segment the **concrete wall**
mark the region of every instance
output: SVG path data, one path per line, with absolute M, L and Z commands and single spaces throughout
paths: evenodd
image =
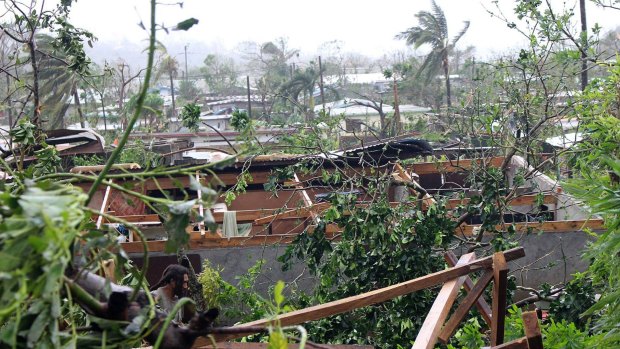
M 517 284 L 532 287 L 538 287 L 545 282 L 554 285 L 571 280 L 571 274 L 584 271 L 588 268 L 588 262 L 581 257 L 587 241 L 591 239 L 585 232 L 575 232 L 531 234 L 522 236 L 519 243 L 525 250 L 526 256 L 510 263 L 511 275 L 516 276 Z
M 584 247 L 589 238 L 585 232 L 566 232 L 564 233 L 548 233 L 523 235 L 519 237 L 520 244 L 524 247 L 526 256 L 510 263 L 510 274 L 515 276 L 518 285 L 537 288 L 545 282 L 554 285 L 568 281 L 575 272 L 587 270 L 588 263 L 581 258 Z M 224 280 L 234 285 L 238 284 L 236 276 L 244 275 L 250 267 L 254 266 L 257 260 L 262 259 L 266 260 L 254 289 L 265 296 L 268 289 L 279 280 L 289 283 L 295 280 L 297 286 L 302 290 L 311 291 L 314 282 L 307 272 L 301 277 L 304 271 L 303 263 L 298 263 L 289 271 L 283 273 L 277 257 L 284 253 L 287 245 L 273 245 L 261 247 L 225 248 L 187 251 L 189 255 L 197 254 L 201 260 L 208 259 L 213 265 L 223 270 L 221 274 Z M 171 261 L 170 256 L 163 253 L 151 253 L 150 269 L 163 270 Z M 516 300 L 529 296 L 524 291 L 516 294 Z M 157 278 L 160 274 L 154 273 L 149 273 Z M 159 261 L 167 264 L 161 266 Z M 158 281 L 148 279 L 151 283 Z M 458 255 L 464 251 L 456 251 Z M 131 257 L 140 257 L 136 254 Z
M 188 255 L 198 254 L 201 260 L 208 259 L 211 265 L 223 270 L 221 274 L 224 280 L 236 286 L 238 281 L 235 277 L 246 274 L 249 268 L 255 265 L 258 260 L 264 259 L 266 263 L 262 265 L 261 275 L 257 278 L 255 288 L 261 294 L 266 295 L 266 291 L 279 280 L 289 283 L 295 280 L 298 286 L 305 291 L 310 291 L 313 283 L 306 272 L 305 277 L 298 278 L 304 271 L 303 265 L 298 264 L 286 272 L 282 272 L 281 267 L 281 263 L 277 262 L 277 257 L 283 254 L 286 249 L 286 245 L 271 245 L 273 246 L 255 247 L 231 248 L 223 248 L 203 250 L 195 250 L 187 251 Z M 149 253 L 150 263 L 149 269 L 163 270 L 169 264 L 174 262 L 176 255 L 172 255 L 159 252 Z M 157 281 L 159 276 L 157 273 L 147 273 L 155 276 L 148 280 L 152 284 Z M 142 254 L 133 254 L 129 257 L 139 259 Z M 170 256 L 175 257 L 171 259 Z

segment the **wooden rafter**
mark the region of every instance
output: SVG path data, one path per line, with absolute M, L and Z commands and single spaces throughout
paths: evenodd
M 438 338 L 442 343 L 447 343 L 457 330 L 459 326 L 471 308 L 481 300 L 484 301 L 481 297 L 485 289 L 493 278 L 493 271 L 490 270 L 485 272 L 478 280 L 476 284 L 471 288 L 465 298 L 461 302 L 441 331 Z M 482 313 L 488 315 L 489 320 L 491 320 L 491 314 Z M 487 320 L 485 316 L 485 321 Z
M 494 158 L 478 159 L 473 160 L 471 159 L 465 159 L 436 162 L 418 163 L 408 165 L 407 168 L 411 171 L 419 175 L 432 174 L 446 173 L 461 172 L 471 170 L 474 164 L 483 165 L 481 164 L 486 164 L 492 167 L 500 167 L 504 160 L 504 157 L 492 157 Z
M 480 297 L 476 297 L 476 301 L 475 305 L 481 315 L 489 327 L 491 326 L 491 308 L 484 298 Z M 457 261 L 457 257 L 451 250 L 443 254 L 448 266 L 452 267 L 456 265 Z M 472 279 L 467 275 L 464 285 L 465 290 L 471 293 L 474 288 L 475 288 Z M 479 283 L 481 279 L 477 282 Z
M 434 302 L 413 344 L 412 349 L 430 349 L 434 348 L 437 341 L 437 338 L 452 306 L 458 295 L 459 290 L 465 281 L 466 275 L 445 282 Z M 474 252 L 461 256 L 456 265 L 457 267 L 465 264 L 475 259 L 475 254 Z
M 330 207 L 332 204 L 325 202 L 321 203 L 316 203 L 309 206 L 302 207 L 296 208 L 279 213 L 267 216 L 254 220 L 254 224 L 258 225 L 262 225 L 271 223 L 277 220 L 291 218 L 295 219 L 300 218 L 300 219 L 310 217 L 312 213 L 319 214 Z

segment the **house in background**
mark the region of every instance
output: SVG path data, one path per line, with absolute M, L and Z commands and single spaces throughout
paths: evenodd
M 379 102 L 362 99 L 344 99 L 333 102 L 325 103 L 326 114 L 334 116 L 344 116 L 344 120 L 341 125 L 346 132 L 344 133 L 363 132 L 371 131 L 376 133 L 381 128 L 380 115 L 378 111 L 371 106 L 375 105 L 379 106 Z M 399 111 L 401 115 L 401 122 L 407 122 L 407 116 L 413 119 L 426 118 L 425 113 L 430 112 L 430 108 L 407 104 L 399 105 Z M 388 118 L 392 116 L 394 112 L 394 107 L 385 103 L 381 106 L 383 112 Z M 323 110 L 323 105 L 317 105 L 314 110 L 317 114 Z

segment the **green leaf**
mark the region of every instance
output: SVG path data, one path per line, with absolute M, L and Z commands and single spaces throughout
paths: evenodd
M 195 25 L 199 22 L 197 19 L 193 18 L 189 18 L 180 22 L 175 26 L 174 30 L 182 30 L 186 31 L 190 29 L 191 27 Z
M 279 280 L 276 284 L 274 288 L 274 300 L 278 308 L 279 307 L 280 307 L 284 301 L 283 290 L 285 285 L 283 281 Z

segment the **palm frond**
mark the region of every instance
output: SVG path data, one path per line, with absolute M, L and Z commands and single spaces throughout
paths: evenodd
M 434 0 L 432 2 L 433 13 L 433 17 L 436 21 L 437 28 L 441 31 L 443 37 L 447 37 L 448 31 L 447 23 L 444 12 L 443 11 L 437 4 Z
M 441 51 L 433 51 L 428 54 L 425 58 L 416 75 L 417 77 L 424 76 L 426 82 L 429 82 L 435 77 L 442 66 L 442 58 Z
M 467 31 L 470 25 L 470 21 L 464 21 L 464 25 L 460 32 L 453 38 L 451 45 L 453 46 L 457 45 L 456 44 Z

